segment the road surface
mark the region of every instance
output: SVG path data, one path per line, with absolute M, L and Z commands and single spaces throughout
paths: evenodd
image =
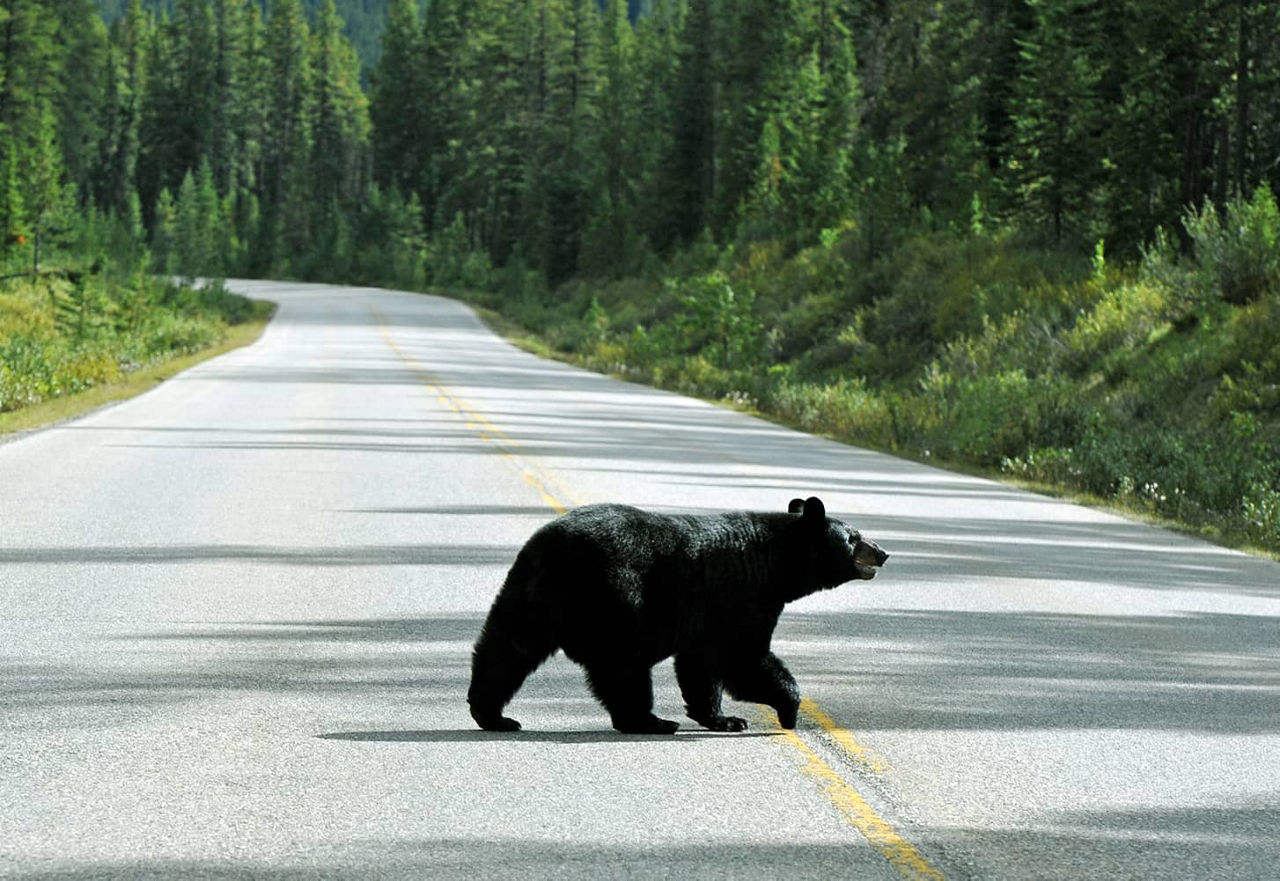
M 260 342 L 203 364 L 128 402 L 0 446 L 0 876 L 23 878 L 617 877 L 1280 878 L 1280 566 L 1043 497 L 796 433 L 718 407 L 536 359 L 493 337 L 466 308 L 439 298 L 352 288 L 241 281 L 232 287 L 281 305 Z M 782 734 L 763 710 L 731 705 L 754 724 L 742 735 L 704 733 L 687 720 L 674 738 L 617 735 L 573 664 L 558 656 L 534 675 L 509 708 L 527 730 L 505 736 L 476 731 L 464 705 L 471 642 L 517 547 L 556 511 L 586 502 L 617 501 L 672 510 L 783 509 L 790 498 L 815 494 L 893 553 L 881 577 L 800 601 L 785 611 L 774 643 L 808 697 L 799 734 Z M 684 719 L 669 661 L 654 670 L 658 715 Z

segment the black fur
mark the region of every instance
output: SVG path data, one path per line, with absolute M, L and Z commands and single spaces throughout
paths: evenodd
M 746 720 L 722 714 L 721 694 L 774 707 L 784 728 L 794 728 L 800 695 L 795 680 L 770 648 L 772 634 L 785 602 L 856 579 L 871 578 L 889 555 L 845 523 L 826 517 L 824 504 L 816 498 L 792 500 L 787 513 L 737 512 L 702 516 L 657 514 L 622 505 L 593 505 L 576 509 L 539 529 L 522 548 L 493 604 L 474 650 L 469 702 L 473 718 L 484 730 L 515 731 L 521 725 L 501 713 L 527 676 L 558 649 L 584 667 L 591 690 L 610 713 L 614 728 L 627 733 L 673 733 L 679 724 L 654 716 L 651 667 L 671 655 L 689 718 L 716 731 L 742 731 Z

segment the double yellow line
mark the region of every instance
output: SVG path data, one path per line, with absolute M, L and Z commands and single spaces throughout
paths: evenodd
M 582 500 L 574 498 L 561 487 L 561 494 L 569 498 L 572 504 L 566 505 L 547 484 L 551 481 L 539 474 L 520 457 L 516 449 L 517 443 L 495 426 L 482 414 L 448 391 L 424 366 L 399 346 L 391 335 L 380 314 L 374 309 L 375 316 L 379 322 L 379 333 L 388 346 L 420 380 L 427 389 L 435 395 L 438 401 L 463 419 L 465 425 L 482 439 L 496 447 L 521 475 L 522 479 L 537 491 L 545 504 L 558 514 L 565 514 L 569 507 L 583 504 Z
M 941 881 L 944 877 L 917 848 L 899 834 L 797 731 L 781 729 L 782 738 L 799 756 L 802 774 L 814 782 L 847 823 L 856 829 L 903 877 L 923 881 Z M 468 427 L 482 439 L 496 447 L 538 493 L 545 504 L 558 514 L 564 514 L 569 507 L 584 504 L 557 484 L 556 491 L 551 488 L 552 479 L 538 473 L 517 453 L 518 444 L 467 403 L 449 392 L 425 367 L 396 343 L 382 317 L 375 309 L 380 335 L 389 347 L 436 397 L 438 401 L 460 416 Z M 888 772 L 887 764 L 811 700 L 802 699 L 800 714 L 819 730 L 824 740 L 843 757 L 867 773 L 878 775 Z

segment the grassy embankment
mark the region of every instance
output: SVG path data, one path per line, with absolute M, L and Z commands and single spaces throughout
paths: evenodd
M 273 304 L 253 302 L 215 285 L 200 290 L 150 278 L 138 272 L 119 279 L 111 271 L 95 274 L 57 273 L 0 280 L 0 436 L 68 419 L 107 403 L 130 397 L 203 360 L 257 339 L 274 309 Z
M 805 430 L 1109 504 L 1228 543 L 1274 553 L 1280 550 L 1280 219 L 1271 192 L 1261 188 L 1253 199 L 1188 215 L 1184 224 L 1192 250 L 1184 255 L 1162 234 L 1139 261 L 1113 266 L 1099 248 L 1093 259 L 1028 247 L 1011 237 L 946 232 L 915 236 L 876 259 L 865 259 L 856 230 L 828 234 L 821 245 L 791 255 L 766 242 L 724 252 L 709 248 L 687 254 L 661 278 L 579 283 L 548 296 L 479 296 L 479 301 L 530 332 L 547 350 L 594 369 L 746 407 Z

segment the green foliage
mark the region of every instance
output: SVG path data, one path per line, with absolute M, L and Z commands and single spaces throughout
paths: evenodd
M 0 413 L 107 383 L 141 366 L 206 348 L 222 339 L 227 326 L 252 317 L 251 302 L 216 285 L 198 291 L 150 280 L 138 273 L 123 283 L 111 282 L 109 273 L 76 273 L 69 279 L 49 275 L 36 280 L 10 281 L 0 288 Z
M 754 363 L 758 357 L 761 345 L 761 326 L 752 311 L 754 298 L 750 291 L 736 292 L 722 273 L 713 273 L 669 282 L 668 293 L 678 303 L 679 309 L 671 320 L 676 333 L 683 341 L 684 351 L 701 355 L 722 368 L 742 367 Z
M 1193 242 L 1194 256 L 1203 286 L 1217 290 L 1223 299 L 1233 304 L 1242 305 L 1264 296 L 1280 293 L 1280 216 L 1274 192 L 1264 183 L 1255 189 L 1251 199 L 1233 198 L 1222 212 L 1207 202 L 1200 211 L 1189 211 L 1184 219 L 1184 225 Z

